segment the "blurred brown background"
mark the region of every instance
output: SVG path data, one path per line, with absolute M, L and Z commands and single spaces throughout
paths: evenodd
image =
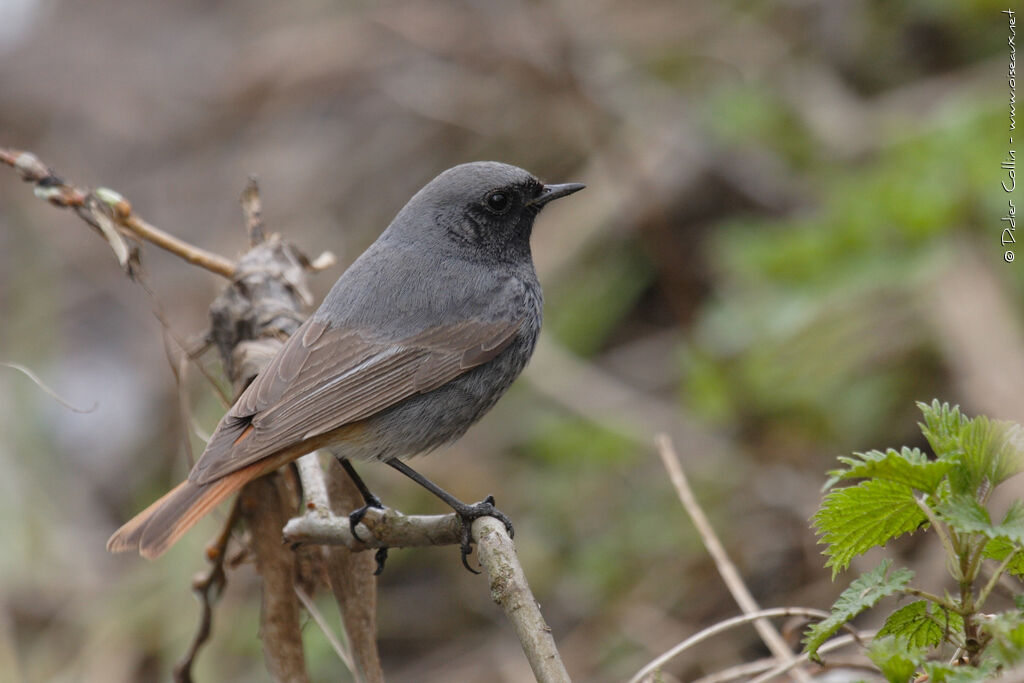
M 425 474 L 467 500 L 492 492 L 516 524 L 520 556 L 571 672 L 579 681 L 617 681 L 694 631 L 737 612 L 669 486 L 651 442 L 656 431 L 669 431 L 717 529 L 761 605 L 828 606 L 837 594 L 807 525 L 836 454 L 921 442 L 913 401 L 939 398 L 1003 418 L 1024 418 L 1023 278 L 998 243 L 1008 196 L 999 188 L 1007 144 L 1006 23 L 999 4 L 975 2 L 600 0 L 421 2 L 157 2 L 0 0 L 0 145 L 32 150 L 73 183 L 116 188 L 148 221 L 208 249 L 234 257 L 246 246 L 237 198 L 249 174 L 260 177 L 266 222 L 312 255 L 334 250 L 340 265 L 315 279 L 317 299 L 415 191 L 442 169 L 469 160 L 495 159 L 523 166 L 547 181 L 585 181 L 588 190 L 545 211 L 534 234 L 535 255 L 546 293 L 546 337 L 525 376 L 486 419 L 457 444 L 418 462 Z M 149 299 L 120 272 L 107 246 L 74 216 L 40 203 L 10 169 L 0 171 L 0 361 L 26 364 L 87 415 L 67 411 L 13 369 L 0 373 L 0 681 L 163 681 L 190 639 L 199 614 L 188 585 L 218 520 L 209 519 L 156 564 L 104 553 L 108 533 L 186 474 L 177 392 Z M 486 582 L 463 571 L 454 548 L 396 551 L 380 583 L 380 639 L 389 681 L 523 681 L 530 676 L 513 634 L 488 596 Z M 268 681 L 256 637 L 258 592 L 250 569 L 234 572 L 215 614 L 213 639 L 198 658 L 197 681 Z M 145 269 L 177 335 L 199 334 L 221 281 L 148 247 Z M 753 632 L 740 629 L 686 655 L 668 669 L 685 681 L 766 654 Z M 387 503 L 408 512 L 441 512 L 436 501 L 384 468 L 363 466 L 362 474 Z M 310 667 L 316 681 L 345 675 L 313 623 L 305 630 Z M 200 431 L 211 429 L 223 410 L 195 372 L 186 384 Z M 911 539 L 896 548 L 920 572 L 941 576 L 928 547 Z

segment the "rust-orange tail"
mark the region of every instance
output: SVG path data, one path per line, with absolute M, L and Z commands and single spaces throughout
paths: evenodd
M 187 480 L 177 486 L 117 530 L 108 540 L 107 551 L 122 552 L 136 550 L 146 559 L 155 559 L 171 547 L 180 537 L 223 500 L 266 471 L 266 463 L 258 462 L 211 482 L 200 485 Z

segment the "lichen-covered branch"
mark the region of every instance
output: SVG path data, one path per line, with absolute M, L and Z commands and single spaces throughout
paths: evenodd
M 481 517 L 473 522 L 472 533 L 477 545 L 479 560 L 489 579 L 492 599 L 502 607 L 507 617 L 511 622 L 536 679 L 539 683 L 568 683 L 570 679 L 556 647 L 550 627 L 546 623 L 528 584 L 512 542 L 503 523 L 492 517 Z
M 341 516 L 327 516 L 311 513 L 289 520 L 284 529 L 283 535 L 286 543 L 297 544 L 318 544 L 334 546 L 344 546 L 357 551 L 375 548 L 398 548 L 443 545 L 458 545 L 461 541 L 461 522 L 454 513 L 442 515 L 405 515 L 389 508 L 382 510 L 370 508 L 357 529 L 361 539 L 354 538 L 350 531 L 348 518 Z

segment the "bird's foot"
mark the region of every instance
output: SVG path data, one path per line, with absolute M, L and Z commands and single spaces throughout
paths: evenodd
M 510 537 L 514 537 L 514 530 L 511 520 L 503 513 L 495 507 L 495 498 L 489 494 L 485 499 L 474 504 L 461 503 L 452 506 L 462 523 L 461 538 L 461 557 L 464 567 L 472 573 L 477 574 L 481 573 L 469 566 L 467 558 L 472 551 L 472 542 L 471 528 L 474 521 L 481 517 L 488 516 L 496 518 L 504 524 Z
M 384 506 L 381 500 L 375 495 L 369 494 L 366 498 L 366 503 L 361 507 L 349 514 L 349 525 L 352 536 L 359 542 L 367 542 L 360 537 L 357 531 L 357 525 L 364 519 L 366 514 L 370 508 L 374 508 L 383 510 Z M 383 572 L 386 560 L 388 556 L 388 547 L 383 547 L 378 549 L 375 555 L 376 565 L 375 576 L 379 575 Z

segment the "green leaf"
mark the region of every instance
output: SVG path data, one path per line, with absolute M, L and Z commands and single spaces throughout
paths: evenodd
M 974 493 L 984 484 L 994 487 L 1024 469 L 1024 430 L 1020 425 L 1006 421 L 992 420 L 985 416 L 980 416 L 970 421 L 962 430 L 960 439 L 963 456 L 966 489 L 959 489 L 963 492 Z
M 980 533 L 991 539 L 1003 538 L 1020 547 L 1024 542 L 1024 505 L 1019 501 L 1014 501 L 1001 524 L 993 524 L 987 509 L 978 502 L 972 495 L 962 494 L 953 494 L 945 501 L 936 506 L 936 512 L 952 528 L 963 533 Z
M 848 566 L 852 558 L 876 546 L 882 546 L 895 537 L 915 530 L 928 520 L 915 501 L 913 491 L 908 485 L 878 479 L 870 479 L 853 486 L 832 491 L 824 499 L 812 521 L 822 543 L 828 544 L 824 554 L 830 557 L 825 567 L 833 567 L 833 578 Z
M 1006 667 L 1014 666 L 1024 661 L 1024 612 L 1016 611 L 1008 611 L 996 615 L 980 624 L 981 631 L 991 636 L 991 640 L 986 649 L 986 656 Z
M 919 666 L 923 664 L 924 656 L 923 648 L 913 646 L 906 640 L 892 635 L 883 637 L 876 637 L 867 649 L 868 656 L 890 683 L 906 683 L 914 677 Z
M 997 668 L 994 663 L 984 662 L 977 667 L 962 665 L 955 666 L 939 662 L 924 662 L 922 667 L 928 678 L 928 683 L 985 683 L 997 675 Z
M 963 630 L 963 621 L 962 617 L 926 600 L 919 600 L 906 605 L 890 615 L 877 635 L 882 636 L 892 635 L 901 638 L 912 647 L 917 648 L 933 647 L 943 642 L 947 635 L 961 634 Z
M 936 398 L 930 405 L 922 402 L 916 403 L 923 415 L 925 422 L 919 425 L 923 434 L 929 442 L 936 456 L 940 459 L 954 458 L 960 454 L 960 436 L 962 428 L 969 422 L 968 418 L 960 412 L 959 406 L 950 407 L 948 403 L 940 403 Z
M 839 461 L 846 465 L 846 469 L 833 470 L 829 472 L 831 476 L 823 489 L 828 490 L 838 481 L 857 478 L 872 478 L 901 483 L 927 493 L 933 493 L 948 471 L 957 465 L 954 461 L 930 460 L 919 449 L 903 447 L 900 452 L 890 448 L 884 452 L 874 450 L 863 453 L 855 453 L 854 457 L 840 456 Z
M 884 597 L 901 591 L 913 577 L 913 572 L 908 569 L 900 568 L 888 574 L 893 561 L 887 558 L 876 568 L 864 574 L 852 582 L 836 601 L 828 618 L 810 627 L 806 632 L 803 640 L 807 654 L 812 660 L 819 661 L 817 651 L 820 646 L 846 623 L 861 612 L 871 607 Z
M 989 540 L 984 549 L 984 557 L 1002 563 L 1010 553 L 1017 552 L 1016 556 L 1010 561 L 1006 568 L 1006 572 L 1019 577 L 1024 578 L 1024 552 L 1021 552 L 1021 547 L 1003 536 Z M 1024 595 L 1020 595 L 1021 599 L 1024 600 Z M 1023 603 L 1018 607 L 1024 607 Z

